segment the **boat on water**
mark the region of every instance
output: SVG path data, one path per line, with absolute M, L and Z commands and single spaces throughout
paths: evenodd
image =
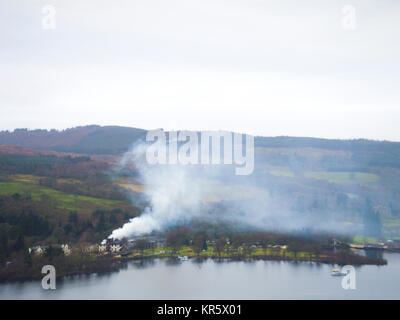
M 349 244 L 350 248 L 355 249 L 360 249 L 360 250 L 365 248 L 366 247 L 362 244 L 350 244 L 350 246 Z
M 331 271 L 331 275 L 334 276 L 344 276 L 347 274 L 343 272 L 342 272 L 338 269 L 332 269 Z
M 178 259 L 181 261 L 188 261 L 188 256 L 178 256 Z

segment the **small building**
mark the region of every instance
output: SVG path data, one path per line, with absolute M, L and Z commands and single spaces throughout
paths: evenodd
M 110 245 L 110 251 L 113 253 L 120 252 L 122 248 L 123 247 L 119 244 L 114 244 Z
M 93 245 L 87 244 L 89 245 L 84 245 L 84 247 L 82 249 L 84 253 L 92 253 L 97 252 L 97 245 Z
M 28 251 L 30 254 L 41 255 L 45 253 L 48 249 L 48 246 L 44 246 L 38 245 L 39 246 L 35 246 L 28 249 Z M 70 255 L 72 251 L 68 244 L 55 244 L 50 246 L 53 248 L 62 250 L 64 255 Z
M 145 240 L 146 242 L 146 249 L 154 249 L 161 248 L 165 247 L 165 239 L 159 237 L 153 236 L 148 236 L 144 237 L 135 237 L 128 240 L 128 247 L 134 248 L 137 241 L 140 240 Z
M 122 243 L 118 240 L 111 239 L 107 239 L 107 240 L 98 245 L 98 252 L 102 254 L 113 253 L 121 252 L 122 251 L 124 247 Z
M 47 249 L 47 247 L 43 246 L 42 246 L 38 245 L 40 246 L 35 246 L 28 249 L 28 251 L 31 255 L 31 253 L 38 255 L 42 255 Z
M 152 237 L 148 239 L 149 247 L 154 249 L 157 248 L 161 248 L 165 247 L 165 240 L 161 238 L 153 237 Z
M 51 248 L 62 250 L 62 251 L 65 256 L 70 255 L 72 251 L 68 244 L 53 244 L 49 246 L 53 247 Z M 44 250 L 47 250 L 47 246 L 46 249 Z
M 68 244 L 63 244 L 61 245 L 61 249 L 62 249 L 65 256 L 67 256 L 71 254 L 71 249 Z

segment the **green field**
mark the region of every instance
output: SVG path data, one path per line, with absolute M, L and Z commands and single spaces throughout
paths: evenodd
M 272 169 L 268 172 L 272 175 L 282 177 L 288 177 L 293 178 L 295 176 L 293 172 L 291 170 L 283 168 L 275 168 L 273 169 Z
M 363 185 L 375 183 L 375 182 L 379 181 L 379 176 L 375 174 L 363 172 L 339 172 L 317 171 L 310 171 L 303 174 L 307 178 L 323 180 L 327 180 L 328 182 L 340 184 L 359 184 Z
M 367 237 L 360 235 L 358 235 L 353 237 L 353 242 L 356 243 L 360 244 L 367 243 L 371 244 L 376 243 L 378 239 L 376 238 L 371 237 Z
M 161 248 L 153 249 L 145 249 L 143 253 L 144 256 L 151 256 L 168 257 L 172 255 L 174 256 L 185 256 L 194 257 L 198 256 L 194 251 L 192 247 L 188 246 L 183 246 L 176 252 L 172 254 L 172 248 L 170 247 Z M 295 256 L 294 252 L 287 250 L 281 249 L 275 250 L 270 247 L 265 251 L 261 248 L 252 249 L 251 253 L 247 256 L 255 258 L 260 257 L 266 255 L 272 255 L 280 257 L 294 258 Z M 217 251 L 213 246 L 208 246 L 207 251 L 201 251 L 199 255 L 201 257 L 220 257 Z M 223 258 L 228 258 L 235 254 L 231 250 L 233 250 L 232 246 L 225 246 L 224 250 L 222 251 L 220 256 Z M 310 257 L 310 253 L 302 251 L 298 251 L 296 255 L 297 259 L 306 258 Z M 130 257 L 137 256 L 142 256 L 139 252 L 134 253 L 136 254 L 131 254 Z M 239 252 L 243 252 L 243 248 L 239 246 Z M 315 256 L 313 253 L 311 256 Z M 231 251 L 231 253 L 227 252 Z
M 123 204 L 123 202 L 111 200 L 78 195 L 65 193 L 49 188 L 33 184 L 18 182 L 0 182 L 0 195 L 12 195 L 16 193 L 23 195 L 30 195 L 34 201 L 48 201 L 54 204 L 55 207 L 72 211 L 76 210 L 80 210 L 102 208 L 114 208 L 119 205 Z

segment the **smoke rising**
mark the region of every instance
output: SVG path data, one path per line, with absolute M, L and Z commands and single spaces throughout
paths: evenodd
M 142 143 L 133 147 L 129 152 L 125 153 L 119 164 L 119 169 L 125 169 L 134 165 L 138 173 L 138 179 L 143 186 L 143 192 L 142 197 L 150 203 L 141 216 L 132 219 L 120 228 L 113 231 L 109 238 L 122 239 L 120 238 L 149 233 L 154 230 L 159 230 L 168 226 L 173 225 L 191 218 L 200 214 L 201 204 L 205 194 L 201 184 L 196 184 L 191 166 L 175 164 L 151 165 L 147 163 L 145 156 L 147 145 Z
M 234 167 L 222 164 L 216 165 L 149 164 L 146 160 L 147 143 L 142 142 L 135 145 L 127 152 L 123 156 L 116 169 L 117 172 L 122 170 L 136 172 L 136 177 L 129 182 L 134 186 L 140 183 L 143 187 L 140 197 L 148 203 L 141 216 L 132 219 L 121 227 L 113 231 L 109 238 L 119 239 L 142 235 L 190 221 L 195 218 L 224 223 L 232 223 L 265 230 L 282 231 L 289 231 L 309 228 L 317 231 L 350 232 L 355 231 L 343 228 L 343 223 L 325 212 L 321 213 L 316 209 L 311 212 L 294 209 L 298 204 L 298 199 L 286 191 L 282 192 L 276 182 L 255 168 L 255 173 L 250 176 L 235 176 Z

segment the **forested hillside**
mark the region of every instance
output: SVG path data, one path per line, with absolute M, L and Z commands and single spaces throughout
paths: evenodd
M 146 131 L 141 129 L 113 126 L 100 127 L 102 126 L 92 126 L 78 127 L 60 131 L 52 130 L 37 130 L 17 129 L 12 132 L 4 131 L 0 132 L 0 144 L 15 145 L 28 148 L 90 154 L 119 154 L 127 150 L 132 143 L 141 138 L 144 138 Z
M 146 130 L 142 129 L 116 126 L 100 126 L 93 125 L 89 126 L 77 127 L 60 131 L 54 130 L 38 130 L 16 129 L 13 131 L 0 131 L 0 145 L 13 145 L 27 148 L 57 151 L 84 154 L 120 154 L 126 151 L 134 143 L 140 139 L 145 140 Z M 255 137 L 255 146 L 260 148 L 289 149 L 293 150 L 298 149 L 308 150 L 307 148 L 326 150 L 351 152 L 352 158 L 357 164 L 400 167 L 400 142 L 378 141 L 361 139 L 347 140 L 339 140 L 299 137 L 283 137 Z
M 72 244 L 83 243 L 96 243 L 102 240 L 115 228 L 126 222 L 131 218 L 140 214 L 141 209 L 131 204 L 126 195 L 125 191 L 112 182 L 109 173 L 111 166 L 109 162 L 94 160 L 88 155 L 69 154 L 3 146 L 0 150 L 0 264 L 8 258 L 34 245 L 39 245 L 66 243 Z
M 145 139 L 146 130 L 136 128 L 88 126 L 59 131 L 18 129 L 12 132 L 0 132 L 0 208 L 0 244 L 7 255 L 21 247 L 45 242 L 95 242 L 100 240 L 115 228 L 142 212 L 141 204 L 135 202 L 133 195 L 143 193 L 143 187 L 138 180 L 129 180 L 137 173 L 115 172 L 114 166 L 123 152 L 140 139 Z M 344 231 L 371 238 L 400 238 L 400 143 L 395 142 L 360 140 L 336 140 L 284 137 L 255 137 L 255 171 L 250 177 L 240 177 L 233 175 L 204 175 L 200 187 L 211 190 L 207 200 L 216 204 L 215 210 L 239 203 L 249 207 L 261 199 L 268 198 L 269 206 L 263 209 L 271 212 L 288 211 L 299 217 L 309 217 L 320 223 L 339 223 Z

